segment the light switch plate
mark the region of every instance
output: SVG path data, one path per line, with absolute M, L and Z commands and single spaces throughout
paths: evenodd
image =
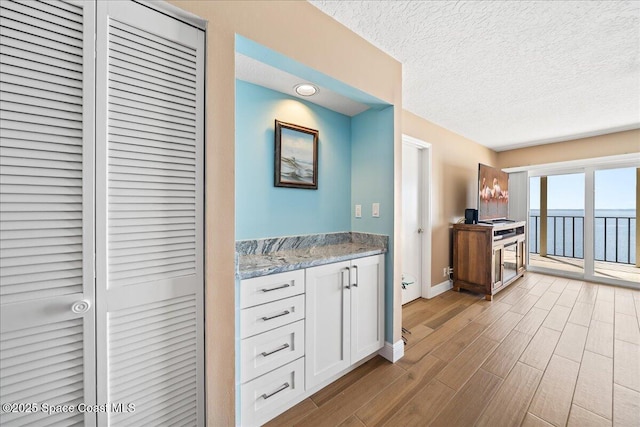
M 373 203 L 372 206 L 372 217 L 379 217 L 380 215 L 380 204 L 378 203 Z
M 356 204 L 355 207 L 355 217 L 357 218 L 361 218 L 362 216 L 362 206 L 360 204 Z

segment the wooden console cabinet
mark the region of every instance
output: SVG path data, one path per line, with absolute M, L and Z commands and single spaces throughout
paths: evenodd
M 461 288 L 484 294 L 486 299 L 491 301 L 494 294 L 504 288 L 523 275 L 525 271 L 525 221 L 487 224 L 454 224 L 453 229 L 453 289 L 457 291 Z

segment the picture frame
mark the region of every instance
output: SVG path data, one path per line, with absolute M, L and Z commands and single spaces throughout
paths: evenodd
M 274 186 L 281 187 L 308 189 L 316 190 L 318 186 L 318 143 L 319 131 L 294 124 L 275 120 L 275 149 Z

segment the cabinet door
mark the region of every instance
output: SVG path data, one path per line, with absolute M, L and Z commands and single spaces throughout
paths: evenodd
M 383 290 L 384 286 L 384 256 L 380 255 L 359 259 L 352 261 L 351 274 L 351 358 L 352 364 L 380 349 L 385 344 L 383 335 L 384 323 Z
M 492 262 L 492 254 L 491 249 L 493 242 L 492 237 L 492 229 L 487 227 L 479 226 L 467 226 L 463 229 L 454 228 L 453 244 L 454 246 L 454 280 L 481 287 L 488 287 L 488 283 L 493 283 L 492 278 L 492 271 L 488 268 Z
M 526 247 L 524 238 L 518 242 L 517 247 L 516 264 L 517 274 L 524 273 L 525 269 L 525 247 Z
M 306 379 L 307 389 L 311 388 L 345 369 L 350 366 L 350 344 L 349 340 L 350 310 L 350 287 L 349 280 L 350 262 L 343 262 L 306 269 L 306 325 L 305 329 L 306 343 L 305 347 L 306 363 Z
M 492 267 L 492 282 L 491 280 L 493 290 L 499 289 L 503 284 L 503 254 L 504 248 L 501 246 L 493 248 Z

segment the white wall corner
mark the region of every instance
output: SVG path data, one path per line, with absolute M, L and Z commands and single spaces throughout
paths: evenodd
M 385 341 L 383 348 L 379 350 L 379 355 L 390 361 L 394 363 L 404 356 L 404 343 L 402 339 L 393 344 Z
M 433 286 L 428 289 L 427 298 L 430 299 L 439 295 L 447 291 L 452 288 L 452 282 L 451 280 L 447 280 L 445 281 L 440 283 L 440 284 Z

